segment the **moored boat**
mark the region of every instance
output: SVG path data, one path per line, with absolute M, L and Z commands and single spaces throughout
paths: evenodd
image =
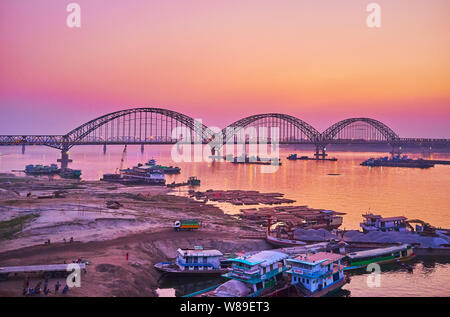
M 406 156 L 402 156 L 398 155 L 391 158 L 386 157 L 378 158 L 371 158 L 359 164 L 363 166 L 374 167 L 382 167 L 380 166 L 389 167 L 397 167 L 420 168 L 429 168 L 434 167 L 434 164 L 425 160 L 421 159 L 411 159 Z
M 68 168 L 64 168 L 66 169 L 62 169 L 59 174 L 60 176 L 60 177 L 68 179 L 77 179 L 81 177 L 81 170 L 76 170 Z
M 193 296 L 202 297 L 267 297 L 272 295 L 285 285 L 283 274 L 287 269 L 286 262 L 287 254 L 281 252 L 269 250 L 265 250 L 248 256 L 240 256 L 229 260 L 231 263 L 231 271 L 221 276 L 230 280 L 213 289 L 208 289 L 203 292 L 198 292 Z M 191 295 L 187 295 L 189 298 Z
M 341 262 L 345 255 L 327 252 L 317 252 L 319 253 L 302 255 L 292 258 L 286 260 L 287 264 L 290 268 L 287 272 L 292 288 L 294 289 L 297 296 L 314 297 L 321 297 L 338 290 L 350 280 L 344 275 L 344 266 Z
M 122 170 L 117 174 L 104 174 L 101 180 L 111 182 L 115 182 L 124 184 L 137 185 L 165 185 L 165 176 L 162 170 L 151 167 L 145 167 L 141 164 L 132 168 Z
M 210 250 L 205 250 L 200 247 L 196 247 L 193 249 L 178 249 L 176 259 L 172 262 L 160 262 L 155 264 L 154 267 L 161 272 L 173 275 L 220 275 L 227 272 L 228 268 L 222 268 L 221 265 L 220 260 L 223 255 L 220 251 L 212 249 Z
M 172 166 L 157 165 L 155 159 L 151 159 L 144 165 L 149 166 L 150 166 L 151 169 L 155 169 L 160 170 L 165 174 L 179 174 L 181 170 L 181 168 Z M 139 165 L 142 166 L 142 164 Z
M 58 168 L 57 164 L 52 164 L 48 166 L 46 165 L 36 164 L 38 165 L 26 165 L 24 172 L 29 175 L 52 175 L 60 173 L 60 169 Z
M 360 225 L 364 232 L 376 231 L 380 231 L 385 232 L 390 231 L 407 232 L 407 227 L 406 222 L 407 218 L 402 216 L 385 218 L 380 215 L 375 215 L 371 213 L 361 215 L 365 220 Z
M 415 257 L 415 254 L 412 246 L 408 244 L 403 244 L 401 245 L 388 247 L 349 253 L 346 257 L 347 266 L 344 270 L 354 270 L 364 268 L 373 263 L 382 264 L 398 262 L 403 262 L 411 260 Z
M 295 238 L 295 230 L 300 229 L 322 229 L 331 230 L 339 228 L 343 221 L 342 213 L 340 213 L 330 210 L 303 210 L 305 211 L 295 213 L 295 216 L 291 215 L 276 215 L 268 217 L 268 227 L 266 241 L 275 246 L 282 246 L 280 247 L 302 245 L 306 243 Z M 275 228 L 271 230 L 272 222 L 272 218 L 279 222 Z

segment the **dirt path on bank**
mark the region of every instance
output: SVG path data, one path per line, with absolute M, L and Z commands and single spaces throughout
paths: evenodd
M 92 263 L 87 266 L 87 273 L 82 275 L 81 288 L 71 288 L 66 296 L 157 296 L 156 291 L 161 274 L 153 268 L 154 263 L 165 261 L 175 256 L 176 249 L 200 245 L 206 248 L 216 248 L 224 252 L 242 251 L 252 249 L 261 250 L 268 247 L 263 240 L 240 240 L 231 234 L 209 231 L 187 232 L 176 232 L 166 229 L 155 232 L 144 232 L 107 241 L 77 242 L 70 244 L 57 244 L 34 246 L 6 252 L 0 254 L 0 266 L 31 265 L 59 263 L 69 263 L 78 258 L 85 259 Z M 22 296 L 22 290 L 24 277 L 11 277 L 8 281 L 0 281 L 0 296 Z M 30 283 L 32 287 L 39 281 L 43 281 L 42 277 L 32 278 Z M 51 290 L 59 279 L 50 279 L 49 283 Z M 63 296 L 52 291 L 48 296 Z M 65 284 L 64 278 L 59 280 L 61 284 Z M 126 256 L 127 252 L 130 256 L 127 262 Z
M 0 229 L 0 266 L 14 266 L 70 263 L 79 258 L 89 261 L 86 274 L 82 274 L 81 288 L 71 288 L 66 296 L 157 296 L 156 291 L 161 274 L 153 268 L 155 263 L 175 258 L 177 248 L 191 248 L 198 246 L 219 250 L 223 253 L 270 249 L 264 240 L 239 240 L 239 236 L 255 229 L 252 224 L 226 214 L 218 207 L 193 200 L 189 198 L 170 195 L 167 188 L 153 187 L 134 187 L 114 186 L 100 182 L 76 182 L 64 180 L 46 180 L 37 178 L 5 176 L 0 176 L 0 221 L 3 225 Z M 22 296 L 24 276 L 11 277 L 6 281 L 0 281 L 0 296 Z M 175 232 L 172 228 L 174 220 L 200 218 L 203 224 L 198 231 L 188 232 Z M 105 205 L 108 200 L 118 201 L 122 206 L 118 209 L 110 209 Z M 54 190 L 64 189 L 63 197 L 39 198 L 54 195 Z M 44 282 L 42 277 L 31 278 L 30 287 L 34 287 L 39 281 Z M 50 279 L 49 286 L 52 291 L 58 279 Z M 70 237 L 74 238 L 74 243 L 63 243 L 63 239 L 69 242 Z M 63 296 L 53 292 L 46 296 Z M 65 279 L 59 279 L 60 284 L 65 285 Z M 48 240 L 52 242 L 48 245 L 43 243 Z

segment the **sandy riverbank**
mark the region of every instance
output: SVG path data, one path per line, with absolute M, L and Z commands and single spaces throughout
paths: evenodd
M 2 174 L 0 178 L 0 226 L 0 266 L 45 264 L 69 262 L 78 258 L 89 260 L 88 273 L 82 277 L 82 287 L 68 292 L 74 296 L 156 296 L 157 281 L 160 275 L 153 268 L 154 263 L 173 258 L 178 247 L 190 247 L 197 245 L 219 249 L 223 252 L 264 249 L 268 247 L 263 240 L 243 240 L 238 237 L 256 229 L 249 223 L 241 221 L 223 213 L 219 208 L 184 197 L 170 195 L 166 187 L 129 187 L 97 181 L 87 182 L 71 180 L 50 180 L 46 178 L 18 177 Z M 171 227 L 174 221 L 180 218 L 200 218 L 204 226 L 197 232 L 174 232 Z M 23 279 L 13 279 L 6 282 L 0 282 L 0 296 L 21 296 Z M 123 206 L 118 209 L 110 209 L 105 206 L 108 200 L 118 201 Z M 63 190 L 62 198 L 43 198 Z M 62 242 L 68 241 L 72 236 L 75 242 L 71 244 Z M 50 245 L 43 244 L 50 239 Z M 131 256 L 126 260 L 126 252 Z

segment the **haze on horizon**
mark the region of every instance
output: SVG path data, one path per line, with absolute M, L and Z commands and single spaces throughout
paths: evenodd
M 373 1 L 355 0 L 287 0 L 282 2 L 271 0 L 128 0 L 67 1 L 59 0 L 2 0 L 0 7 L 0 134 L 64 134 L 81 124 L 106 113 L 131 107 L 150 106 L 171 109 L 202 120 L 206 125 L 223 127 L 243 117 L 257 113 L 278 112 L 297 116 L 322 131 L 335 122 L 350 117 L 371 117 L 384 122 L 403 137 L 450 137 L 450 2 L 446 0 L 377 0 L 382 9 L 382 28 L 372 30 L 366 26 L 366 5 Z M 81 28 L 68 28 L 66 7 L 71 1 L 81 5 Z

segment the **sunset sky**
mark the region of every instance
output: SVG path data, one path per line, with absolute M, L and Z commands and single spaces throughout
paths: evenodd
M 207 125 L 224 126 L 247 115 L 270 112 L 279 112 L 296 116 L 308 122 L 321 131 L 337 121 L 350 117 L 370 117 L 383 121 L 403 137 L 450 137 L 450 0 L 379 0 L 382 10 L 382 27 L 374 30 L 366 26 L 366 5 L 373 1 L 353 0 L 136 0 L 76 0 L 81 7 L 81 28 L 69 28 L 66 24 L 66 5 L 73 1 L 55 0 L 0 0 L 0 134 L 63 134 L 83 123 L 108 112 L 139 106 L 152 106 L 172 109 L 202 120 Z

